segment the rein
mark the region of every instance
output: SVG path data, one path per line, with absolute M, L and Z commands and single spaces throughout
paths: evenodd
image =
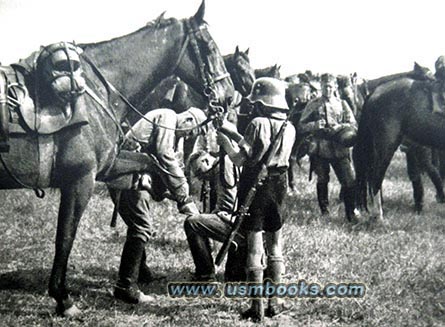
M 116 87 L 105 78 L 93 61 L 84 54 L 81 55 L 90 65 L 108 89 L 118 95 L 125 104 L 139 116 L 143 119 L 155 126 L 166 129 L 178 131 L 190 131 L 204 126 L 215 119 L 225 111 L 223 107 L 218 102 L 214 85 L 219 82 L 230 77 L 230 73 L 226 72 L 216 77 L 212 78 L 209 68 L 202 59 L 202 57 L 197 40 L 196 35 L 200 30 L 192 18 L 184 22 L 187 33 L 178 58 L 172 70 L 173 75 L 184 57 L 189 44 L 192 46 L 199 68 L 202 79 L 204 83 L 203 95 L 207 97 L 211 113 L 214 114 L 209 117 L 203 122 L 192 127 L 179 129 L 170 127 L 156 123 L 149 119 L 129 101 L 127 97 L 120 92 Z M 96 94 L 87 87 L 86 91 L 105 111 L 115 124 L 125 140 L 126 137 L 116 117 L 113 110 L 109 110 Z

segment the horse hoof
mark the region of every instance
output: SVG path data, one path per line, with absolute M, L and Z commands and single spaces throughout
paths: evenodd
M 67 309 L 63 312 L 63 316 L 67 318 L 71 318 L 79 316 L 81 314 L 81 310 L 75 305 L 73 304 L 72 306 Z

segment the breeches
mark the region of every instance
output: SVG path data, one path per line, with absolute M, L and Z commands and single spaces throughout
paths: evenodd
M 349 188 L 354 186 L 355 182 L 355 178 L 354 173 L 351 162 L 349 157 L 328 159 L 315 156 L 311 156 L 311 163 L 314 171 L 317 176 L 317 184 L 328 184 L 330 180 L 330 167 L 331 165 L 341 185 L 341 186 Z
M 147 191 L 127 190 L 122 190 L 119 208 L 119 213 L 122 218 L 128 227 L 127 232 L 127 238 L 140 238 L 143 242 L 147 242 L 149 238 L 153 233 L 152 219 L 149 213 L 149 204 L 150 196 Z M 115 193 L 110 190 L 111 197 L 115 197 Z
M 184 223 L 184 228 L 187 236 L 189 236 L 193 233 L 198 235 L 202 237 L 209 238 L 220 242 L 224 242 L 231 231 L 233 227 L 229 223 L 220 218 L 217 214 L 199 214 L 187 218 Z M 238 233 L 235 238 L 235 242 L 240 246 L 246 246 L 246 241 L 245 236 L 240 233 Z

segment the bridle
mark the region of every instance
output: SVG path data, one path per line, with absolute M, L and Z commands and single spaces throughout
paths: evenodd
M 205 39 L 202 31 L 205 27 L 198 25 L 193 17 L 192 17 L 183 21 L 185 33 L 186 35 L 180 53 L 176 62 L 172 69 L 172 75 L 174 74 L 180 65 L 190 44 L 199 69 L 201 79 L 203 82 L 204 86 L 203 90 L 195 90 L 204 95 L 207 99 L 211 115 L 221 115 L 225 110 L 223 106 L 219 102 L 215 88 L 215 85 L 225 79 L 230 78 L 229 73 L 225 68 L 221 75 L 214 76 L 210 66 L 203 59 L 203 55 L 198 43 L 198 38 Z M 211 120 L 205 122 L 206 124 Z

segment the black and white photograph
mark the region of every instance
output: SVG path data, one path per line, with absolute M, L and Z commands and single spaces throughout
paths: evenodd
M 445 40 L 444 4 L 438 1 L 330 0 L 292 1 L 236 0 L 0 0 L 0 326 L 315 326 L 445 326 Z

